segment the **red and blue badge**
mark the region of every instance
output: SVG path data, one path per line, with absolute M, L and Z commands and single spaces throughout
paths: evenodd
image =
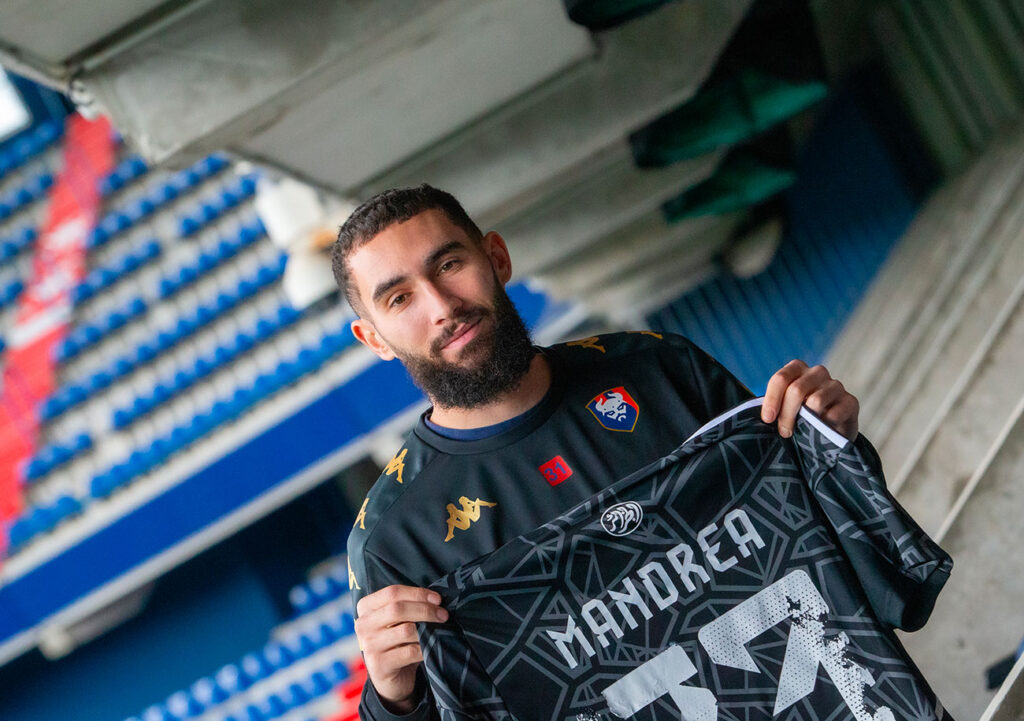
M 595 397 L 586 406 L 601 425 L 608 430 L 626 432 L 633 432 L 639 416 L 639 405 L 624 387 L 619 386 L 605 391 Z

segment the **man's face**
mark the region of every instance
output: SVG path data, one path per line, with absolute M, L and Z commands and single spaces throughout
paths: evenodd
M 506 246 L 498 234 L 489 232 L 479 244 L 439 211 L 431 210 L 389 227 L 349 255 L 350 273 L 365 311 L 351 326 L 356 337 L 384 359 L 400 358 L 416 382 L 439 407 L 474 408 L 515 387 L 527 371 L 534 354 L 527 331 L 503 289 L 512 272 Z

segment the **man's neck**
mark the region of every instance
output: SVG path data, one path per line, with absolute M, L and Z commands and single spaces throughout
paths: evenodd
M 477 428 L 497 424 L 515 417 L 525 412 L 540 402 L 550 387 L 552 378 L 550 365 L 542 353 L 538 353 L 533 358 L 530 366 L 519 385 L 514 389 L 500 396 L 490 403 L 472 409 L 440 407 L 435 403 L 430 415 L 431 421 L 438 425 L 455 429 Z

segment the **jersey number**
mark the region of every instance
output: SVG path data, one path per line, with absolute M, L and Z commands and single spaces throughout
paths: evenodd
M 805 571 L 796 570 L 734 607 L 698 632 L 700 643 L 715 664 L 758 673 L 758 668 L 744 645 L 787 618 L 791 623 L 773 713 L 777 715 L 814 691 L 819 665 L 825 669 L 857 721 L 895 721 L 889 707 L 879 707 L 873 714 L 864 703 L 865 687 L 874 683 L 870 672 L 847 658 L 848 637 L 843 633 L 831 639 L 826 637 L 823 619 L 830 609 Z M 612 713 L 620 718 L 628 718 L 666 694 L 675 703 L 683 721 L 714 721 L 717 717 L 717 700 L 710 690 L 680 685 L 697 674 L 697 669 L 681 647 L 671 646 L 610 685 L 602 692 Z

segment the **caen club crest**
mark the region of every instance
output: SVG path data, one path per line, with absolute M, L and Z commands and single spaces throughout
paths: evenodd
M 621 386 L 604 391 L 589 402 L 587 407 L 601 425 L 608 430 L 626 432 L 633 432 L 638 419 L 639 411 L 638 404 L 624 387 Z

